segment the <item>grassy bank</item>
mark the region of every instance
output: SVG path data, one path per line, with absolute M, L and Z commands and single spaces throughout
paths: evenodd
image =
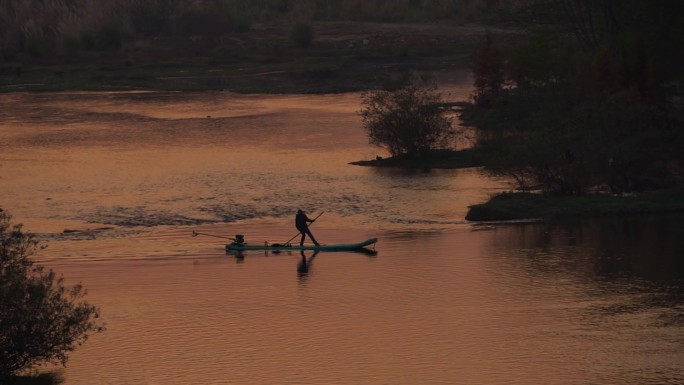
M 475 221 L 494 221 L 536 219 L 550 219 L 568 217 L 595 217 L 599 216 L 671 212 L 684 211 L 684 191 L 677 190 L 675 191 L 661 191 L 622 196 L 596 195 L 568 196 L 553 196 L 531 193 L 506 193 L 494 196 L 488 202 L 471 206 L 466 216 L 466 220 Z
M 380 167 L 391 167 L 411 169 L 449 169 L 475 167 L 481 166 L 481 159 L 482 154 L 476 149 L 465 149 L 456 151 L 452 150 L 434 150 L 422 157 L 417 158 L 412 156 L 398 156 L 385 158 L 379 157 L 375 159 L 351 162 L 352 165 Z
M 254 25 L 249 31 L 232 33 L 220 36 L 162 37 L 127 42 L 117 51 L 93 51 L 79 50 L 59 52 L 43 57 L 18 57 L 0 62 L 0 91 L 126 90 L 224 90 L 245 93 L 320 93 L 362 90 L 390 84 L 404 78 L 411 71 L 431 72 L 469 69 L 473 49 L 484 40 L 487 27 L 474 25 L 438 24 L 406 24 L 321 22 L 312 24 L 314 35 L 311 45 L 303 47 L 290 38 L 291 23 Z M 495 34 L 510 38 L 516 36 L 509 31 L 495 30 Z

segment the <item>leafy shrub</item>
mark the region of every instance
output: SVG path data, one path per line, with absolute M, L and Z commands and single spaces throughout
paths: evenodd
M 32 234 L 22 232 L 22 225 L 11 225 L 11 215 L 0 210 L 0 340 L 2 344 L 0 351 L 0 383 L 5 383 L 4 379 L 45 362 L 66 364 L 68 358 L 67 354 L 85 341 L 90 333 L 103 331 L 103 326 L 97 322 L 99 310 L 82 299 L 86 292 L 80 284 L 72 287 L 65 287 L 63 277 L 59 277 L 51 270 L 46 270 L 29 259 L 29 255 L 35 254 L 37 243 Z
M 406 155 L 416 157 L 425 157 L 432 150 L 448 147 L 456 133 L 452 125 L 452 119 L 442 107 L 441 94 L 437 93 L 434 87 L 425 82 L 413 79 L 405 86 L 393 91 L 380 90 L 367 92 L 362 95 L 363 109 L 359 112 L 363 120 L 363 126 L 367 131 L 370 143 L 387 149 L 393 156 Z

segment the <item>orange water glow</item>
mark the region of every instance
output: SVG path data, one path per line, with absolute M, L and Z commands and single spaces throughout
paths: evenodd
M 598 248 L 597 229 L 583 233 L 536 224 L 501 227 L 468 223 L 463 219 L 468 206 L 510 187 L 475 170 L 376 170 L 347 163 L 386 154 L 368 144 L 358 114 L 360 94 L 303 96 L 255 96 L 224 93 L 138 93 L 0 94 L 0 205 L 48 245 L 35 259 L 65 275 L 68 283 L 82 282 L 88 290 L 88 300 L 100 307 L 108 331 L 93 336 L 70 356 L 64 384 L 491 384 L 683 383 L 682 323 L 662 321 L 677 318 L 684 305 L 648 277 L 623 275 L 631 264 L 609 258 L 619 278 L 607 277 L 597 267 L 613 248 Z M 311 228 L 322 243 L 348 243 L 378 236 L 377 255 L 344 252 L 316 254 L 306 274 L 296 272 L 301 253 L 248 252 L 241 258 L 224 253 L 225 240 L 191 232 L 223 236 L 244 235 L 249 243 L 284 242 L 296 234 L 292 217 L 299 207 L 313 215 L 326 212 Z M 470 86 L 460 84 L 447 90 L 457 99 L 465 100 Z

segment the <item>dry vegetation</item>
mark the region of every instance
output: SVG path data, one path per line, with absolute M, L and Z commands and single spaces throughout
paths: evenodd
M 2 90 L 117 89 L 143 88 L 164 89 L 226 89 L 248 92 L 326 92 L 365 88 L 403 77 L 406 69 L 427 70 L 438 68 L 467 68 L 474 45 L 483 39 L 484 27 L 472 27 L 470 20 L 479 15 L 493 15 L 498 1 L 345 1 L 229 0 L 195 1 L 165 0 L 117 0 L 106 2 L 90 0 L 4 0 L 0 5 L 0 86 Z

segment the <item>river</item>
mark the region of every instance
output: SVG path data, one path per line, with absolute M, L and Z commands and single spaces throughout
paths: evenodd
M 88 290 L 87 299 L 99 307 L 108 330 L 93 336 L 71 355 L 66 369 L 60 369 L 65 385 L 94 384 L 684 384 L 684 281 L 684 217 L 678 214 L 551 223 L 475 224 L 463 220 L 469 206 L 510 188 L 504 181 L 490 178 L 476 169 L 416 171 L 382 170 L 348 164 L 386 154 L 368 144 L 359 120 L 360 95 L 239 95 L 223 92 L 201 93 L 147 92 L 95 93 L 0 94 L 0 205 L 46 245 L 34 259 L 66 276 L 67 284 L 81 282 Z M 225 240 L 192 232 L 222 236 L 244 235 L 249 243 L 284 242 L 296 234 L 292 220 L 299 207 L 313 216 L 324 213 L 311 229 L 321 243 L 351 243 L 377 236 L 376 255 L 349 253 L 246 252 L 242 259 L 224 252 Z M 462 84 L 445 89 L 449 99 L 466 100 L 470 86 Z M 303 257 L 310 263 L 306 273 L 297 270 Z

